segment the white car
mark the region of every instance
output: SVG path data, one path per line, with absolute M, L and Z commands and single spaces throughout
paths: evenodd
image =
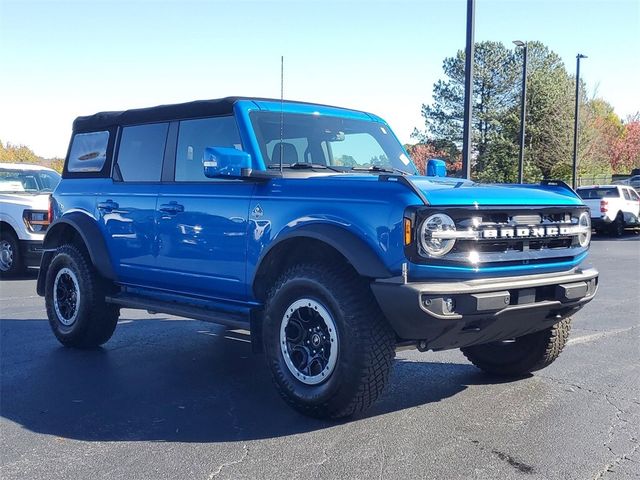
M 608 231 L 617 236 L 622 236 L 626 227 L 640 227 L 640 196 L 632 187 L 616 184 L 618 185 L 598 185 L 579 187 L 577 192 L 585 204 L 590 208 L 592 225 L 597 232 Z
M 60 175 L 54 170 L 36 165 L 26 164 L 0 163 L 0 276 L 10 276 L 20 272 L 27 266 L 39 266 L 42 253 L 42 246 L 44 235 L 49 224 L 49 197 L 60 181 Z

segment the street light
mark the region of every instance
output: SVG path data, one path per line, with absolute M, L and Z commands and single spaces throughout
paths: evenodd
M 575 102 L 574 132 L 573 153 L 572 185 L 572 186 L 575 191 L 577 184 L 577 154 L 578 132 L 579 103 L 579 96 L 580 74 L 580 60 L 588 57 L 582 54 L 578 54 L 576 57 L 576 79 Z
M 527 43 L 519 40 L 514 40 L 513 43 L 518 47 L 523 48 L 523 72 L 522 76 L 521 99 L 520 126 L 520 147 L 519 154 L 518 177 L 518 183 L 522 184 L 523 182 L 524 159 L 525 137 L 526 104 L 526 95 L 527 61 Z

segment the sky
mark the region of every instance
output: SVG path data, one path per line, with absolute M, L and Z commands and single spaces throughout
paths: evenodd
M 402 142 L 409 144 L 414 127 L 424 128 L 420 105 L 430 102 L 434 82 L 443 77 L 442 61 L 465 47 L 466 0 L 363 1 L 351 0 L 246 1 L 242 0 L 159 1 L 89 0 L 60 1 L 0 0 L 0 141 L 27 146 L 43 157 L 65 157 L 74 117 L 107 110 L 117 110 L 236 95 L 280 98 L 280 56 L 284 56 L 284 98 L 336 105 L 372 112 L 387 120 Z M 500 41 L 509 46 L 513 40 L 541 41 L 562 57 L 570 73 L 574 74 L 576 53 L 588 55 L 581 63 L 581 78 L 585 81 L 589 97 L 596 95 L 610 102 L 622 119 L 640 110 L 640 0 L 476 0 L 475 41 Z

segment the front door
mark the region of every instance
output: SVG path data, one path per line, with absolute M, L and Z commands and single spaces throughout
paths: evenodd
M 205 176 L 202 161 L 205 147 L 229 147 L 242 148 L 235 120 L 232 116 L 218 117 L 180 121 L 176 148 L 174 181 L 161 184 L 157 206 L 158 230 L 158 280 L 163 288 L 179 293 L 210 298 L 245 300 L 247 296 L 246 281 L 246 258 L 248 223 L 248 209 L 255 184 L 241 180 L 221 179 L 210 179 Z

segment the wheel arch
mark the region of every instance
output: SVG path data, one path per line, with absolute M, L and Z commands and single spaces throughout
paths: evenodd
M 361 276 L 372 278 L 387 278 L 393 275 L 382 260 L 366 242 L 351 232 L 343 228 L 332 225 L 320 224 L 314 224 L 301 227 L 280 237 L 262 253 L 253 277 L 251 283 L 255 299 L 264 300 L 270 287 L 278 276 L 289 267 L 301 261 L 341 261 L 347 263 Z
M 115 275 L 111 259 L 102 234 L 98 225 L 94 218 L 85 213 L 77 211 L 67 214 L 55 221 L 48 229 L 44 239 L 43 246 L 44 251 L 37 286 L 37 293 L 42 296 L 44 295 L 46 273 L 56 248 L 65 243 L 72 243 L 78 245 L 86 250 L 93 265 L 101 276 L 110 280 L 115 280 Z

